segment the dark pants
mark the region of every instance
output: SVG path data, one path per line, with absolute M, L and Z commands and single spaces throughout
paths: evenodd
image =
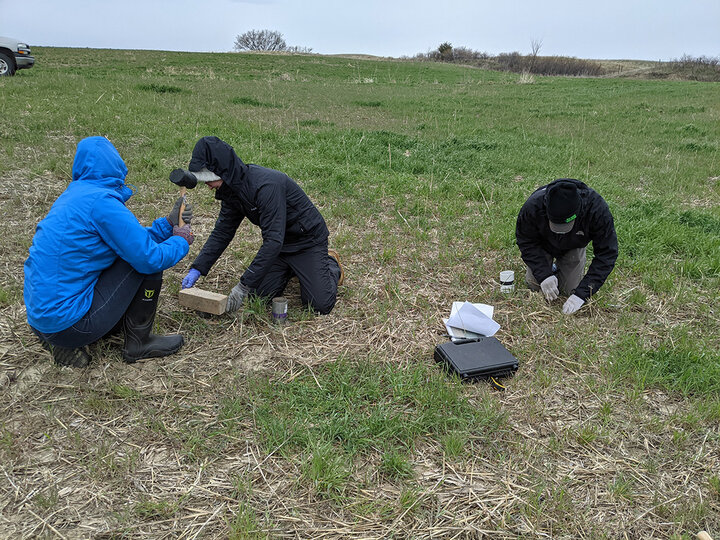
M 555 261 L 557 268 L 557 274 L 559 290 L 565 295 L 569 296 L 579 284 L 583 277 L 586 261 L 586 248 L 584 247 L 570 250 L 557 257 Z M 539 291 L 541 288 L 529 267 L 527 267 L 526 276 L 526 282 L 529 288 L 534 291 Z M 548 266 L 553 263 L 553 256 L 546 252 L 545 253 Z
M 292 277 L 297 275 L 300 285 L 302 302 L 321 314 L 328 314 L 335 306 L 340 269 L 335 259 L 328 255 L 328 245 L 325 241 L 323 244 L 313 246 L 296 253 L 286 253 L 279 256 L 256 290 L 257 295 L 271 298 L 281 295 Z
M 142 283 L 147 279 L 162 279 L 162 272 L 150 275 L 141 274 L 132 268 L 129 263 L 119 258 L 112 265 L 101 273 L 95 286 L 91 305 L 87 313 L 77 322 L 67 329 L 58 332 L 47 334 L 34 330 L 39 337 L 53 345 L 66 348 L 78 348 L 97 341 L 113 329 L 121 320 Z M 159 290 L 154 293 L 159 295 Z

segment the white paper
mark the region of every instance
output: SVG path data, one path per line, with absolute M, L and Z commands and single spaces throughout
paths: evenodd
M 448 319 L 444 318 L 443 321 L 445 325 L 447 332 L 453 342 L 454 341 L 465 339 L 474 339 L 482 336 L 473 332 L 472 332 L 447 325 Z
M 446 326 L 461 329 L 485 336 L 492 336 L 500 329 L 500 325 L 476 306 L 469 302 L 464 302 L 450 317 L 447 321 Z
M 492 319 L 494 312 L 494 308 L 493 306 L 481 303 L 472 303 L 472 307 L 473 306 L 483 313 L 488 317 Z M 451 316 L 457 313 L 461 306 L 467 302 L 454 301 L 452 305 L 451 310 Z

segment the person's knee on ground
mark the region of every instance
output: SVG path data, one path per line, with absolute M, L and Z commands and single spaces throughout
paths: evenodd
M 165 336 L 156 335 L 152 333 L 162 282 L 162 273 L 149 276 L 142 282 L 124 316 L 125 340 L 123 351 L 123 360 L 128 363 L 133 363 L 140 359 L 162 357 L 175 353 L 183 346 L 184 340 L 182 335 L 176 334 Z
M 526 271 L 525 280 L 526 284 L 530 290 L 538 293 L 541 289 L 540 285 L 535 278 L 530 268 L 526 266 Z
M 341 281 L 341 266 L 335 264 L 335 260 L 331 257 L 328 257 L 333 261 L 329 271 L 334 285 L 325 287 L 315 287 L 311 290 L 307 290 L 301 286 L 301 299 L 304 304 L 320 315 L 326 315 L 330 313 L 336 304 L 338 285 Z
M 318 314 L 322 315 L 326 315 L 330 313 L 334 307 L 336 303 L 336 295 L 331 295 L 333 296 L 322 299 L 313 299 L 307 302 L 306 305 Z

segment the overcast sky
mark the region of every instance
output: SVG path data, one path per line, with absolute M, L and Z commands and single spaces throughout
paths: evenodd
M 542 42 L 540 54 L 574 56 L 579 58 L 669 60 L 686 54 L 720 57 L 720 0 L 414 0 L 296 0 L 33 0 L 26 2 L 15 0 L 0 0 L 0 34 L 27 41 L 31 46 L 47 46 L 225 52 L 232 50 L 236 36 L 253 28 L 281 31 L 288 45 L 312 48 L 315 53 L 332 54 L 354 53 L 399 57 L 432 50 L 444 41 L 493 54 L 516 51 L 529 54 L 533 40 Z

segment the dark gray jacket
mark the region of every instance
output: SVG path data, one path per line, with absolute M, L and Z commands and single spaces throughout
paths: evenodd
M 192 266 L 205 276 L 230 243 L 243 219 L 247 217 L 249 221 L 261 228 L 263 243 L 252 262 L 239 280 L 250 289 L 257 288 L 279 254 L 295 252 L 327 241 L 329 233 L 323 217 L 304 192 L 290 177 L 281 172 L 256 165 L 243 163 L 231 146 L 216 137 L 203 137 L 195 146 L 189 168 L 192 171 L 198 171 L 204 167 L 221 177 L 224 183 L 216 190 L 215 198 L 221 201 L 220 213 L 213 230 Z
M 549 228 L 545 199 L 549 184 L 538 189 L 525 202 L 518 215 L 516 226 L 516 237 L 522 259 L 531 270 L 536 280 L 540 283 L 552 275 L 552 268 L 543 252 L 557 257 L 572 249 L 585 247 L 592 241 L 594 257 L 587 272 L 574 292 L 576 296 L 586 300 L 601 287 L 613 269 L 618 255 L 618 243 L 612 215 L 607 204 L 599 194 L 582 182 L 572 179 L 559 179 L 576 183 L 581 197 L 581 208 L 572 230 L 565 234 L 555 234 Z

